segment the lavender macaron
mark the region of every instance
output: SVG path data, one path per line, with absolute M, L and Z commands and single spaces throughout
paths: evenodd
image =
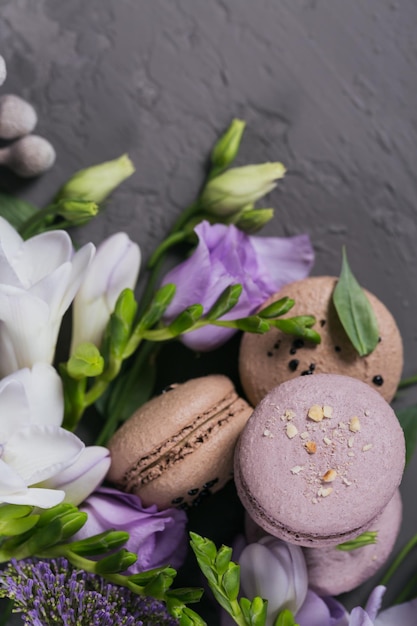
M 395 414 L 382 396 L 368 385 L 354 378 L 330 374 L 320 374 L 313 376 L 301 377 L 285 382 L 271 391 L 255 409 L 240 438 L 235 454 L 235 480 L 240 499 L 253 520 L 267 532 L 289 542 L 308 547 L 332 546 L 354 538 L 369 528 L 393 496 L 401 480 L 405 461 L 405 446 L 403 433 Z

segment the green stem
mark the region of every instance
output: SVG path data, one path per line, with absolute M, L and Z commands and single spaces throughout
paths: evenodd
M 416 533 L 403 548 L 397 556 L 381 580 L 379 584 L 386 586 L 389 581 L 395 572 L 409 553 L 417 544 L 417 535 Z
M 161 257 L 165 255 L 168 250 L 175 245 L 184 241 L 190 234 L 186 231 L 179 231 L 173 233 L 166 238 L 156 249 L 151 256 L 149 260 L 147 265 L 148 269 L 152 269 L 156 264 Z
M 401 380 L 398 386 L 398 389 L 402 389 L 417 384 L 417 375 Z
M 19 229 L 19 233 L 23 239 L 27 239 L 32 235 L 37 233 L 39 227 L 44 221 L 46 217 L 55 215 L 57 206 L 55 204 L 51 204 L 38 211 L 22 224 Z
M 129 389 L 138 379 L 142 368 L 146 361 L 151 356 L 152 352 L 157 350 L 156 346 L 149 342 L 145 342 L 137 354 L 134 362 L 128 371 L 114 402 L 109 411 L 108 417 L 96 441 L 96 445 L 106 445 L 108 441 L 115 431 L 119 422 L 119 417 L 121 413 L 121 406 Z

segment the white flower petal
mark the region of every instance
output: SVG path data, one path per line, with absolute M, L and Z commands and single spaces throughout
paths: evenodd
M 77 505 L 86 499 L 101 483 L 106 475 L 111 463 L 110 454 L 108 449 L 100 446 L 91 446 L 85 448 L 75 462 L 70 466 L 58 474 L 42 483 L 42 487 L 61 489 L 65 491 L 65 497 L 64 501 Z
M 0 217 L 0 283 L 12 284 L 20 287 L 21 283 L 19 277 L 14 267 L 14 259 L 21 254 L 23 244 L 23 240 L 14 228 L 4 218 Z
M 36 506 L 40 508 L 50 508 L 62 502 L 66 493 L 62 491 L 36 488 L 28 488 L 23 492 L 4 496 L 0 495 L 0 502 L 5 503 L 12 504 Z
M 57 230 L 39 234 L 27 240 L 24 244 L 23 253 L 19 261 L 20 274 L 26 273 L 27 287 L 35 284 L 63 264 L 71 260 L 73 249 L 72 243 L 68 233 L 62 230 Z
M 66 311 L 73 300 L 84 278 L 86 272 L 95 254 L 95 247 L 92 243 L 88 243 L 79 250 L 77 251 L 72 260 L 72 270 L 66 292 L 61 303 L 61 315 Z
M 15 471 L 10 467 L 0 458 L 0 500 L 1 502 L 3 497 L 9 494 L 13 494 L 17 492 L 22 492 L 26 490 L 26 484 L 16 471 Z
M 64 409 L 64 404 L 62 382 L 54 367 L 46 363 L 36 363 L 31 370 L 27 368 L 18 371 L 3 380 L 16 380 L 24 386 L 27 399 L 30 409 L 30 423 L 35 424 L 44 425 L 48 424 L 58 426 L 62 424 Z M 0 424 L 1 422 L 1 409 L 0 407 Z
M 84 447 L 80 439 L 73 434 L 59 427 L 46 425 L 33 425 L 19 431 L 13 435 L 4 446 L 2 459 L 18 472 L 27 485 L 32 485 L 52 477 L 76 461 Z
M 0 444 L 4 444 L 14 432 L 30 424 L 30 409 L 28 400 L 25 391 L 23 383 L 11 377 L 7 377 L 1 381 L 0 386 Z

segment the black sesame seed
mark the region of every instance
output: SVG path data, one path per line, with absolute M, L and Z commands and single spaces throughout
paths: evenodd
M 381 375 L 377 375 L 373 377 L 372 382 L 377 386 L 382 386 L 384 382 L 384 380 L 382 376 Z
M 336 352 L 341 352 L 341 347 L 339 346 L 335 346 L 335 348 L 334 348 Z
M 312 375 L 313 372 L 310 370 L 305 370 L 300 374 L 301 376 Z
M 294 372 L 297 368 L 299 364 L 299 360 L 295 359 L 292 359 L 288 364 L 289 369 Z
M 298 338 L 293 341 L 293 347 L 297 349 L 302 348 L 304 345 L 304 340 L 300 338 Z
M 279 349 L 281 342 L 279 339 L 274 345 L 274 349 L 277 349 L 275 350 Z
M 313 371 L 314 371 L 316 366 L 315 363 L 311 363 L 309 367 L 310 370 Z
M 197 494 L 199 490 L 199 488 L 192 488 L 194 489 L 190 489 L 187 493 L 189 494 L 187 495 L 193 496 Z
M 269 351 L 268 350 L 267 355 L 268 357 L 272 357 L 273 356 L 273 352 Z
M 177 497 L 170 502 L 173 504 L 181 504 L 179 503 L 183 502 L 184 498 L 180 496 L 178 497 Z
M 326 321 L 327 320 L 322 319 L 321 321 L 320 319 L 320 326 L 323 327 L 325 325 Z
M 297 352 L 298 351 L 294 348 L 291 348 L 289 352 L 291 355 L 295 355 Z
M 182 510 L 186 510 L 190 507 L 189 506 L 186 502 L 182 502 L 184 503 L 180 504 L 178 508 Z
M 378 337 L 378 342 L 379 344 L 382 340 L 382 337 Z
M 168 392 L 174 389 L 175 387 L 175 385 L 169 385 L 163 389 L 162 392 L 163 394 Z
M 203 485 L 203 490 L 208 489 L 209 489 L 215 485 L 219 480 L 218 477 L 207 482 Z

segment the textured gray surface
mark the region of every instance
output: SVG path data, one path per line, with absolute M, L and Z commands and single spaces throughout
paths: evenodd
M 138 172 L 115 195 L 109 210 L 79 235 L 79 240 L 99 240 L 116 230 L 127 229 L 147 257 L 185 205 L 192 200 L 201 182 L 206 158 L 214 139 L 235 115 L 249 122 L 240 157 L 242 163 L 281 159 L 290 169 L 284 182 L 270 196 L 268 205 L 277 207 L 275 220 L 263 232 L 280 236 L 309 231 L 318 256 L 314 274 L 339 272 L 341 245 L 347 244 L 351 265 L 363 285 L 380 297 L 395 315 L 404 338 L 407 376 L 416 371 L 417 250 L 415 150 L 417 137 L 416 41 L 417 5 L 414 0 L 359 0 L 353 3 L 342 0 L 118 0 L 70 0 L 0 0 L 0 51 L 8 63 L 8 78 L 1 92 L 15 93 L 32 101 L 40 117 L 37 131 L 53 142 L 59 158 L 52 172 L 32 183 L 21 183 L 1 172 L 0 186 L 42 204 L 75 169 L 129 152 Z M 417 529 L 417 510 L 406 493 L 414 493 L 413 483 L 417 462 L 404 480 L 406 518 L 402 541 Z

